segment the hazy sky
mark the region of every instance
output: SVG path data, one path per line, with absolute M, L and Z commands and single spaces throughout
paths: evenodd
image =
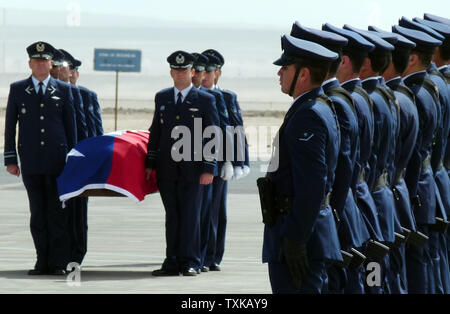
M 229 0 L 222 1 L 212 0 L 196 0 L 192 1 L 182 0 L 94 0 L 38 0 L 22 0 L 18 1 L 0 0 L 0 8 L 32 9 L 88 13 L 123 15 L 145 17 L 154 19 L 174 21 L 184 21 L 215 26 L 221 26 L 237 28 L 242 27 L 263 27 L 290 28 L 292 21 L 299 20 L 302 24 L 312 27 L 319 27 L 324 22 L 329 22 L 341 27 L 344 23 L 365 28 L 369 23 L 387 29 L 396 22 L 403 15 L 409 18 L 417 16 L 423 16 L 424 12 L 437 14 L 450 15 L 450 0 L 344 0 L 339 2 L 334 0 Z

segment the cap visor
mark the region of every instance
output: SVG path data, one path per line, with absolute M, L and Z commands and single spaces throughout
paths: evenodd
M 50 60 L 54 57 L 53 56 L 46 54 L 35 54 L 30 57 L 30 59 L 41 59 Z
M 274 65 L 281 66 L 285 66 L 290 65 L 295 63 L 294 59 L 289 57 L 284 54 L 282 54 L 282 56 L 280 58 L 273 62 Z

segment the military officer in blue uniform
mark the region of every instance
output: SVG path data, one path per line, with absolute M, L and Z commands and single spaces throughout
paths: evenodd
M 203 186 L 203 195 L 200 218 L 200 239 L 201 261 L 200 263 L 201 267 L 201 272 L 208 272 L 210 263 L 208 260 L 206 267 L 205 261 L 208 250 L 208 246 L 210 241 L 211 223 L 211 211 L 213 192 L 213 184 Z M 192 78 L 192 82 L 195 88 L 202 90 L 202 83 L 205 78 L 206 65 L 210 61 L 205 55 L 198 53 L 191 53 L 196 59 L 193 64 L 194 74 Z M 217 175 L 217 169 L 215 169 L 215 175 Z
M 281 38 L 283 55 L 273 63 L 281 67 L 278 73 L 282 92 L 290 95 L 294 100 L 278 133 L 271 165 L 278 164 L 278 168 L 270 166 L 266 177 L 273 186 L 275 210 L 279 211 L 276 221 L 265 225 L 263 249 L 263 262 L 269 264 L 269 275 L 273 293 L 321 293 L 326 291 L 327 279 L 326 268 L 330 262 L 342 260 L 337 232 L 329 200 L 338 156 L 340 139 L 338 122 L 333 110 L 331 101 L 325 96 L 321 86 L 328 72 L 330 64 L 338 58 L 337 54 L 315 43 L 295 38 L 289 35 L 285 35 Z
M 77 125 L 77 137 L 78 141 L 85 140 L 88 136 L 88 131 L 86 121 L 84 106 L 83 100 L 79 88 L 75 85 L 70 83 L 70 79 L 71 75 L 70 67 L 73 63 L 74 59 L 73 56 L 63 49 L 58 49 L 64 56 L 64 57 L 59 73 L 59 80 L 69 84 L 72 89 L 72 92 L 74 96 L 74 101 Z
M 432 166 L 434 171 L 436 184 L 440 195 L 438 196 L 442 201 L 442 212 L 438 216 L 443 219 L 445 214 L 447 222 L 450 214 L 450 181 L 448 173 L 444 165 L 446 151 L 448 150 L 448 139 L 450 135 L 450 91 L 448 87 L 448 80 L 441 70 L 445 67 L 450 59 L 450 25 L 446 25 L 441 23 L 414 18 L 414 21 L 421 24 L 423 31 L 434 37 L 443 41 L 442 45 L 438 47 L 428 70 L 430 77 L 437 86 L 439 90 L 439 97 L 442 114 L 441 125 L 434 145 L 432 157 Z M 450 277 L 448 263 L 448 245 L 446 237 L 447 232 L 443 229 L 434 236 L 439 237 L 440 274 L 442 286 L 437 288 L 439 292 L 450 293 Z
M 104 134 L 102 130 L 98 135 L 97 132 L 98 128 L 102 128 L 101 115 L 96 114 L 95 111 L 98 110 L 95 99 L 97 97 L 94 92 L 85 87 L 78 85 L 77 83 L 80 75 L 79 68 L 82 64 L 82 62 L 74 58 L 69 65 L 70 73 L 70 80 L 71 84 L 76 85 L 80 91 L 81 96 L 83 101 L 84 107 L 85 116 L 87 128 L 88 138 Z
M 359 148 L 359 137 L 358 122 L 353 99 L 347 91 L 341 88 L 336 76 L 342 57 L 342 48 L 348 44 L 348 39 L 334 33 L 307 28 L 297 22 L 292 26 L 291 35 L 298 38 L 315 42 L 334 52 L 338 53 L 340 57 L 331 64 L 330 70 L 322 87 L 326 95 L 332 100 L 339 122 L 341 138 L 339 154 L 334 183 L 330 201 L 331 208 L 337 212 L 336 219 L 341 248 L 350 256 L 357 254 L 356 249 L 362 246 L 370 237 L 362 216 L 356 204 L 351 187 L 353 173 Z M 361 272 L 354 272 L 356 267 L 350 270 L 336 264 L 331 266 L 328 270 L 329 281 L 328 286 L 328 293 L 344 293 L 345 287 L 348 286 L 348 293 L 364 293 L 364 286 L 361 279 Z
M 10 174 L 18 176 L 22 174 L 23 181 L 28 195 L 31 216 L 30 227 L 37 255 L 37 259 L 34 269 L 28 271 L 29 275 L 64 275 L 66 266 L 70 259 L 70 251 L 67 226 L 67 212 L 62 209 L 58 197 L 56 179 L 63 169 L 67 153 L 77 143 L 76 125 L 72 92 L 69 86 L 51 77 L 50 72 L 54 50 L 50 44 L 43 42 L 35 42 L 26 49 L 30 58 L 29 65 L 32 73 L 30 78 L 11 84 L 6 113 L 5 126 L 5 146 L 4 157 L 7 170 Z M 19 122 L 18 149 L 18 157 L 16 147 L 16 128 Z M 20 168 L 18 160 L 20 156 Z
M 359 155 L 353 174 L 352 183 L 352 187 L 355 192 L 355 197 L 358 207 L 362 214 L 371 238 L 362 249 L 364 255 L 367 255 L 366 263 L 376 261 L 378 262 L 383 259 L 386 253 L 386 247 L 381 244 L 383 240 L 383 235 L 381 230 L 378 212 L 368 184 L 368 175 L 370 171 L 369 160 L 372 155 L 372 149 L 374 141 L 374 127 L 373 102 L 368 94 L 363 88 L 360 77 L 360 72 L 369 53 L 375 49 L 375 45 L 368 41 L 363 37 L 357 33 L 346 29 L 341 29 L 327 23 L 323 25 L 322 29 L 336 33 L 348 39 L 348 45 L 343 48 L 343 55 L 341 64 L 338 71 L 337 76 L 343 88 L 350 92 L 355 103 L 355 107 L 358 118 L 360 142 Z M 360 285 L 366 285 L 365 274 L 365 269 L 360 268 L 359 278 Z M 350 293 L 354 291 L 346 288 L 346 292 Z M 380 288 L 376 291 L 381 294 Z M 369 292 L 365 287 L 364 292 Z M 364 275 L 360 274 L 362 271 Z
M 233 162 L 234 170 L 233 179 L 238 180 L 247 176 L 250 172 L 250 165 L 248 145 L 245 135 L 244 126 L 241 109 L 237 98 L 237 94 L 227 89 L 223 89 L 219 87 L 218 82 L 222 74 L 222 69 L 225 63 L 225 59 L 221 53 L 214 49 L 208 49 L 203 52 L 207 55 L 212 55 L 218 58 L 220 61 L 215 72 L 215 89 L 221 90 L 227 106 L 231 126 L 235 127 L 236 133 L 234 140 L 234 157 Z
M 222 254 L 224 252 L 217 252 L 217 248 L 224 248 L 226 220 L 226 203 L 228 182 L 232 177 L 234 173 L 234 169 L 232 163 L 232 156 L 228 152 L 233 145 L 233 140 L 231 136 L 229 114 L 223 95 L 220 91 L 214 88 L 215 74 L 217 68 L 220 61 L 216 56 L 205 54 L 208 59 L 205 68 L 205 77 L 202 83 L 201 90 L 206 92 L 214 96 L 216 101 L 216 106 L 219 117 L 220 127 L 223 135 L 223 144 L 219 153 L 220 156 L 217 167 L 217 173 L 214 179 L 212 190 L 212 195 L 210 209 L 211 220 L 210 227 L 208 246 L 205 259 L 205 267 L 213 271 L 221 271 L 220 266 L 216 257 L 217 253 Z M 225 222 L 223 218 L 225 215 Z
M 196 60 L 193 65 L 194 73 L 192 80 L 193 85 L 198 89 L 202 86 L 202 83 L 205 77 L 206 64 L 207 64 L 209 60 L 208 59 L 206 55 L 198 53 L 192 53 L 196 58 Z
M 419 130 L 415 148 L 408 165 L 405 180 L 411 197 L 414 214 L 418 230 L 428 236 L 430 232 L 430 226 L 436 223 L 436 198 L 435 185 L 431 163 L 432 144 L 438 127 L 438 100 L 433 85 L 426 71 L 430 63 L 435 50 L 442 42 L 422 32 L 394 25 L 393 31 L 414 42 L 416 46 L 412 51 L 408 66 L 403 76 L 404 83 L 413 91 L 416 101 L 417 109 L 419 113 Z M 432 272 L 432 264 L 430 253 L 429 242 L 422 248 L 417 248 L 411 245 L 406 252 L 408 283 L 408 293 L 426 293 L 434 290 L 434 278 Z
M 228 151 L 231 155 L 231 160 L 233 167 L 233 180 L 239 180 L 250 173 L 249 163 L 248 145 L 246 140 L 241 110 L 235 93 L 229 90 L 222 89 L 217 85 L 222 72 L 222 68 L 225 62 L 225 60 L 221 53 L 214 49 L 207 49 L 202 53 L 207 56 L 212 56 L 216 61 L 216 68 L 214 72 L 214 90 L 218 91 L 223 95 L 228 113 L 230 126 L 234 128 L 234 132 L 231 134 L 233 143 L 233 147 L 228 147 Z M 217 233 L 214 257 L 212 265 L 210 266 L 211 270 L 220 271 L 220 264 L 223 258 L 225 250 L 225 244 L 227 220 L 227 200 L 228 182 L 225 182 L 220 203 L 217 227 Z
M 81 197 L 77 197 L 66 202 L 66 209 L 69 213 L 69 232 L 71 243 L 71 260 L 81 265 L 87 250 L 87 198 Z M 78 142 L 89 137 L 89 129 L 88 118 L 86 114 L 86 110 L 87 104 L 85 103 L 80 90 L 71 80 L 73 73 L 72 68 L 79 65 L 72 55 L 65 50 L 55 50 L 55 52 L 58 56 L 56 61 L 58 66 L 58 78 L 71 86 L 74 97 L 74 101 L 77 124 L 76 126 Z
M 408 163 L 413 153 L 417 138 L 419 126 L 418 112 L 416 107 L 414 94 L 402 81 L 401 76 L 405 71 L 409 61 L 411 51 L 416 45 L 415 43 L 398 34 L 387 32 L 373 26 L 369 26 L 369 29 L 382 38 L 386 38 L 390 43 L 394 45 L 395 49 L 392 53 L 392 60 L 388 67 L 383 74 L 386 84 L 394 93 L 399 105 L 399 112 L 400 124 L 399 133 L 397 139 L 394 163 L 394 174 L 390 181 L 391 188 L 394 194 L 397 214 L 401 226 L 405 229 L 407 235 L 411 232 L 416 232 L 416 225 L 410 202 L 410 196 L 404 179 Z M 397 246 L 391 247 L 391 267 L 392 279 L 391 286 L 393 294 L 403 294 L 408 293 L 405 251 L 405 245 L 400 242 Z M 390 40 L 394 34 L 395 40 Z
M 182 51 L 176 51 L 166 58 L 171 68 L 170 72 L 174 82 L 174 87 L 165 89 L 157 93 L 155 97 L 155 111 L 152 123 L 150 127 L 150 136 L 146 161 L 146 174 L 148 179 L 152 171 L 156 170 L 158 185 L 166 213 L 166 257 L 161 269 L 151 272 L 155 276 L 178 276 L 180 272 L 185 276 L 196 276 L 200 271 L 201 263 L 200 240 L 200 212 L 202 204 L 203 185 L 213 184 L 214 174 L 217 164 L 217 153 L 221 143 L 220 139 L 219 118 L 216 109 L 215 98 L 211 95 L 193 87 L 192 81 L 193 71 L 192 66 L 196 58 L 192 54 Z M 201 137 L 204 129 L 210 129 L 211 133 L 217 138 L 214 145 L 215 149 L 208 152 L 209 139 Z M 185 136 L 191 139 L 188 144 L 184 145 L 179 143 Z M 194 132 L 201 120 L 201 135 Z M 172 132 L 181 132 L 178 138 L 172 138 Z
M 375 35 L 363 30 L 357 29 L 345 24 L 344 29 L 353 30 L 375 45 L 375 50 L 369 53 L 361 69 L 362 86 L 366 90 L 373 102 L 375 127 L 374 130 L 374 144 L 372 148 L 372 155 L 369 161 L 370 168 L 368 184 L 372 191 L 372 195 L 378 210 L 380 225 L 383 236 L 383 243 L 390 247 L 395 241 L 395 230 L 400 234 L 402 231 L 400 225 L 395 229 L 395 204 L 392 192 L 389 186 L 389 173 L 392 167 L 396 139 L 397 127 L 396 105 L 389 98 L 386 93 L 381 84 L 380 75 L 389 64 L 390 54 L 394 49 L 392 45 Z M 383 274 L 382 277 L 384 281 L 381 292 L 390 293 L 389 276 L 389 254 L 381 262 Z M 379 288 L 369 289 L 374 293 L 380 293 Z
M 88 228 L 88 197 L 78 197 L 73 200 L 75 200 L 75 208 L 73 214 L 73 249 L 72 247 L 74 261 L 81 265 L 87 252 Z M 69 55 L 70 83 L 78 87 L 83 101 L 85 117 L 87 129 L 87 137 L 89 138 L 97 135 L 97 124 L 99 123 L 101 129 L 101 120 L 99 121 L 95 118 L 94 109 L 94 95 L 95 93 L 84 87 L 76 85 L 80 74 L 78 70 L 82 63 L 81 61 L 74 58 L 73 56 Z

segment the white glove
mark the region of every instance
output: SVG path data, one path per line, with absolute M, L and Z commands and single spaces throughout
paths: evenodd
M 246 165 L 244 165 L 243 168 L 243 174 L 242 178 L 247 176 L 250 172 L 250 167 Z
M 235 168 L 234 166 L 234 171 L 233 180 L 238 180 L 242 178 L 243 176 L 243 172 L 242 167 L 238 166 L 236 166 Z
M 220 177 L 225 181 L 226 181 L 230 180 L 233 176 L 234 170 L 232 165 L 231 162 L 225 162 L 223 165 L 222 170 L 221 168 L 221 173 Z

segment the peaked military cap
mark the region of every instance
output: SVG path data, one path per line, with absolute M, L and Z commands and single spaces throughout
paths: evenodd
M 437 22 L 425 20 L 417 18 L 414 18 L 413 20 L 418 23 L 425 25 L 429 27 L 443 36 L 447 39 L 450 38 L 450 25 L 445 24 Z
M 431 28 L 423 24 L 410 20 L 405 17 L 402 17 L 399 21 L 399 26 L 423 32 L 441 41 L 444 40 L 444 36 L 435 31 Z
M 26 48 L 28 54 L 30 59 L 43 59 L 52 60 L 54 55 L 54 52 L 55 48 L 51 45 L 45 42 L 40 41 L 32 44 Z
M 392 51 L 394 50 L 394 46 L 389 43 L 378 36 L 368 31 L 359 29 L 346 24 L 345 23 L 344 28 L 345 29 L 356 32 L 375 45 L 376 49 L 378 49 L 384 51 Z
M 376 35 L 380 36 L 380 37 L 396 47 L 409 48 L 413 48 L 417 45 L 415 43 L 409 40 L 403 36 L 399 34 L 385 31 L 381 29 L 374 26 L 369 26 L 368 29 Z M 392 37 L 396 37 L 393 41 Z
M 72 66 L 73 70 L 78 70 L 78 69 L 82 64 L 83 63 L 79 60 L 75 59 L 74 58 L 73 67 Z
M 196 58 L 196 59 L 193 65 L 194 69 L 198 71 L 205 71 L 206 69 L 206 64 L 209 62 L 208 57 L 203 54 L 197 53 L 192 53 Z
M 344 37 L 347 38 L 348 42 L 348 47 L 357 50 L 362 50 L 368 52 L 372 51 L 375 49 L 375 45 L 368 41 L 360 35 L 359 34 L 352 31 L 346 30 L 339 28 L 336 27 L 330 24 L 327 23 L 322 26 L 322 30 L 332 32 Z
M 347 46 L 348 42 L 348 39 L 339 35 L 338 34 L 326 31 L 313 29 L 302 26 L 297 20 L 293 25 L 291 31 L 290 35 L 297 38 L 314 42 L 319 44 L 327 48 L 332 50 L 336 50 L 343 46 Z
M 326 62 L 332 62 L 338 58 L 338 54 L 318 44 L 313 42 L 300 39 L 294 37 L 286 34 L 281 39 L 281 47 L 283 52 L 280 58 L 272 64 L 280 66 L 285 66 L 297 63 L 299 59 L 303 59 L 315 61 Z
M 426 33 L 420 31 L 407 28 L 401 26 L 395 25 L 392 29 L 394 33 L 397 33 L 416 43 L 415 50 L 418 50 L 426 52 L 430 52 L 434 51 L 434 49 L 442 44 L 442 41 L 439 40 Z
M 71 69 L 78 69 L 78 67 L 82 65 L 81 61 L 80 61 L 76 59 L 68 52 L 66 50 L 60 49 L 60 50 L 64 55 L 65 56 L 64 60 L 67 61 L 68 64 Z
M 426 13 L 424 15 L 424 19 L 426 20 L 433 21 L 441 23 L 448 25 L 450 25 L 450 19 Z
M 221 62 L 219 58 L 213 55 L 207 55 L 208 61 L 206 64 L 206 69 L 204 69 L 208 72 L 214 71 L 218 69 L 220 69 L 220 62 Z
M 167 57 L 167 61 L 170 65 L 170 68 L 175 69 L 186 69 L 192 67 L 195 61 L 196 61 L 196 57 L 188 52 L 182 51 L 179 50 L 174 52 L 170 55 Z
M 218 64 L 219 68 L 220 68 L 224 65 L 225 61 L 223 56 L 216 50 L 212 49 L 208 49 L 201 53 L 207 55 L 211 55 L 217 57 L 219 59 L 219 63 Z
M 54 49 L 54 54 L 53 59 L 55 67 L 56 66 L 62 66 L 63 61 L 65 60 L 65 56 L 64 53 L 57 49 Z

